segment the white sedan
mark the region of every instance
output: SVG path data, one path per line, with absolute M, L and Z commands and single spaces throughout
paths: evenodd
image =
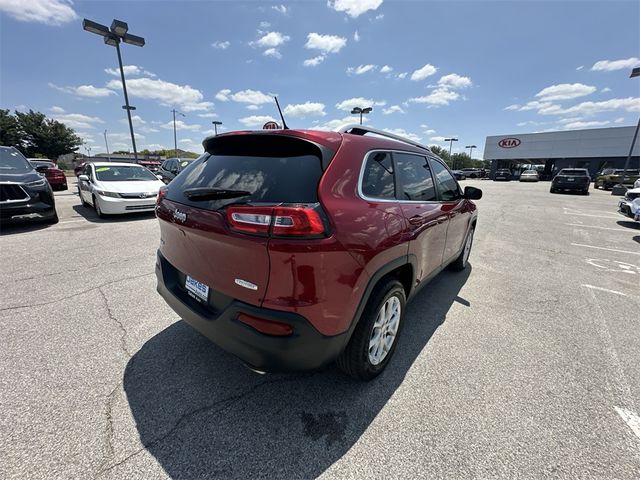
M 151 211 L 155 210 L 155 204 L 159 189 L 165 184 L 145 167 L 136 164 L 107 162 L 94 162 L 86 164 L 78 178 L 78 192 L 83 206 L 93 206 L 100 217 L 104 217 L 104 215 Z

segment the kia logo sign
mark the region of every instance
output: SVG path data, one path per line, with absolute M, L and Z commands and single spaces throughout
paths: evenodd
M 280 126 L 274 121 L 268 121 L 263 125 L 263 129 L 280 129 Z
M 518 146 L 521 144 L 521 140 L 517 138 L 507 138 L 503 139 L 498 142 L 498 146 L 502 148 L 513 148 Z

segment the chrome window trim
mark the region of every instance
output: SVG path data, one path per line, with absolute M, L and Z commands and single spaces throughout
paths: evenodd
M 365 168 L 370 155 L 374 153 L 380 152 L 397 153 L 414 155 L 428 159 L 430 155 L 410 151 L 406 151 L 395 149 L 387 149 L 382 148 L 370 150 L 366 153 L 362 161 L 358 180 L 357 191 L 358 197 L 365 201 L 383 203 L 411 203 L 434 204 L 443 203 L 439 200 L 432 201 L 412 200 L 400 200 L 396 198 L 392 199 L 379 198 L 375 197 L 369 197 L 363 193 L 362 188 Z M 395 169 L 394 171 L 394 183 L 396 182 Z M 434 186 L 437 184 L 434 178 Z

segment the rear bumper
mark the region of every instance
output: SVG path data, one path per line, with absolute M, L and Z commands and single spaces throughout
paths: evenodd
M 574 191 L 587 191 L 591 183 L 579 183 L 565 182 L 561 183 L 559 182 L 557 183 L 552 183 L 551 187 L 557 190 Z
M 52 188 L 68 189 L 68 186 L 66 178 L 67 177 L 64 177 L 60 178 L 55 178 L 47 179 Z
M 158 252 L 156 266 L 157 290 L 170 307 L 186 322 L 224 350 L 234 355 L 253 368 L 264 371 L 273 372 L 302 371 L 315 369 L 328 364 L 335 360 L 345 347 L 349 337 L 347 333 L 334 336 L 325 336 L 320 333 L 301 315 L 257 307 L 228 297 L 223 297 L 217 292 L 210 292 L 210 297 L 217 296 L 215 303 L 201 304 L 188 295 L 181 284 L 177 270 Z M 285 337 L 264 334 L 237 320 L 240 313 L 290 325 L 293 329 L 293 334 Z

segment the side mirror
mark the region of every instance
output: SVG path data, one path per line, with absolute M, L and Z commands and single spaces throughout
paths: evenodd
M 466 186 L 464 190 L 464 198 L 470 200 L 478 200 L 482 198 L 482 191 L 481 189 L 470 186 Z
M 78 176 L 78 179 L 82 181 L 87 181 L 87 182 L 89 181 L 89 177 L 86 175 L 82 174 Z

